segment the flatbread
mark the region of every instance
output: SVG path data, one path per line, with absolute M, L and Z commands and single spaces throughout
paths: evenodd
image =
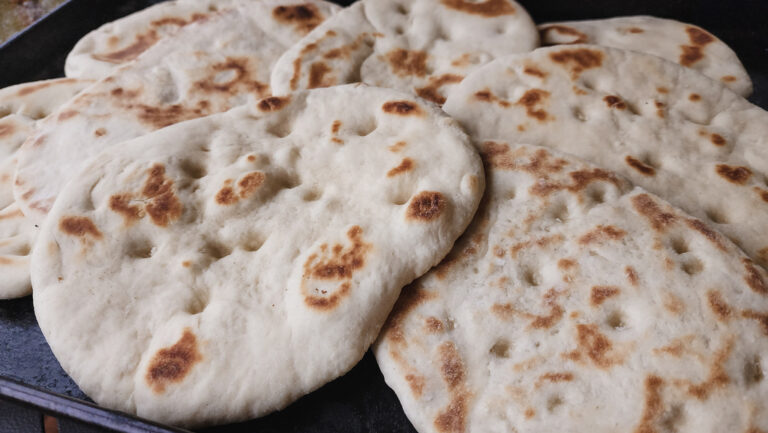
M 448 91 L 468 73 L 495 58 L 503 55 L 529 51 L 538 46 L 538 34 L 530 17 L 523 7 L 511 0 L 486 0 L 479 2 L 460 0 L 362 0 L 355 3 L 318 27 L 284 54 L 275 66 L 271 82 L 275 94 L 286 94 L 298 89 L 314 88 L 356 82 L 408 91 L 438 104 L 443 104 Z
M 375 355 L 388 384 L 394 389 L 418 432 L 677 432 L 679 433 L 768 431 L 768 379 L 768 286 L 765 274 L 724 236 L 652 195 L 605 170 L 551 150 L 496 141 L 481 144 L 487 176 L 486 195 L 476 218 L 443 263 L 405 289 L 375 346 Z
M 713 79 L 720 81 L 732 90 L 745 97 L 749 96 L 753 89 L 750 77 L 734 51 L 725 43 L 707 31 L 697 26 L 673 20 L 647 16 L 631 16 L 606 19 L 550 23 L 538 25 L 543 46 L 564 44 L 585 43 L 643 52 L 655 55 L 688 67 L 695 69 Z
M 220 10 L 232 5 L 236 0 L 180 0 L 162 2 L 103 25 L 97 29 L 92 31 L 79 40 L 67 57 L 64 68 L 66 77 L 101 79 L 113 72 L 121 65 L 135 59 L 142 53 L 161 39 L 176 32 L 182 27 L 193 22 L 204 20 Z M 251 0 L 239 0 L 242 2 Z
M 29 277 L 28 256 L 34 235 L 34 225 L 26 219 L 14 200 L 12 192 L 12 183 L 16 162 L 16 153 L 26 138 L 33 134 L 36 121 L 46 116 L 58 106 L 70 99 L 92 82 L 86 80 L 64 79 L 54 79 L 16 85 L 0 90 L 0 276 L 0 299 L 8 299 L 28 295 L 31 291 Z
M 188 426 L 238 421 L 277 410 L 354 367 L 375 338 L 402 287 L 440 261 L 472 218 L 484 189 L 482 162 L 461 128 L 434 106 L 390 89 L 344 86 L 297 93 L 288 98 L 272 97 L 250 106 L 172 126 L 107 150 L 89 163 L 62 192 L 42 230 L 32 258 L 33 300 L 38 321 L 56 357 L 81 388 L 99 404 L 163 422 Z
M 268 82 L 272 65 L 285 50 L 339 7 L 330 3 L 318 1 L 266 0 L 245 3 L 236 8 L 220 12 L 214 17 L 188 25 L 158 43 L 133 62 L 124 66 L 60 108 L 54 115 L 42 122 L 36 135 L 28 141 L 20 153 L 14 195 L 26 215 L 37 223 L 41 223 L 60 189 L 85 160 L 106 147 L 181 121 L 216 113 L 271 94 Z
M 710 224 L 733 240 L 754 260 L 763 266 L 768 266 L 768 188 L 765 183 L 768 172 L 768 113 L 695 71 L 651 55 L 588 45 L 542 48 L 530 54 L 500 59 L 475 72 L 462 83 L 444 106 L 445 112 L 458 119 L 477 140 L 498 138 L 551 147 L 578 156 L 628 177 L 633 182 Z

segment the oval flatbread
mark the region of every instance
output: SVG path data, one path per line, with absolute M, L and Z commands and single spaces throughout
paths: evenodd
M 531 19 L 523 7 L 511 0 L 485 0 L 480 2 L 461 0 L 360 0 L 321 25 L 286 52 L 276 64 L 271 81 L 275 94 L 286 94 L 296 90 L 356 82 L 408 91 L 438 104 L 443 104 L 448 91 L 471 71 L 497 57 L 507 54 L 529 51 L 538 46 L 538 34 Z
M 445 111 L 461 122 L 475 139 L 502 139 L 551 147 L 580 157 L 626 176 L 633 182 L 698 218 L 705 220 L 734 241 L 760 265 L 768 265 L 768 122 L 768 113 L 696 71 L 647 54 L 587 45 L 542 48 L 526 55 L 511 56 L 496 61 L 477 71 L 460 84 L 444 106 Z
M 446 259 L 428 274 L 405 288 L 375 347 L 375 355 L 388 384 L 395 390 L 410 420 L 420 433 L 499 432 L 755 432 L 768 430 L 768 379 L 768 286 L 765 273 L 728 240 L 703 223 L 606 170 L 544 148 L 516 145 L 499 141 L 480 144 L 487 173 L 487 190 L 478 215 Z
M 483 164 L 462 129 L 436 107 L 401 92 L 360 86 L 343 86 L 297 93 L 288 98 L 273 97 L 220 114 L 175 125 L 109 149 L 91 161 L 64 189 L 41 231 L 31 260 L 35 311 L 43 333 L 62 366 L 88 395 L 100 404 L 163 422 L 191 426 L 244 420 L 274 411 L 353 368 L 376 337 L 402 287 L 440 261 L 470 221 L 484 189 Z

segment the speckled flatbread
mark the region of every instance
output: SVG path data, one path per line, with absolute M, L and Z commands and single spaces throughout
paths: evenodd
M 735 52 L 724 42 L 705 30 L 697 26 L 673 20 L 647 16 L 630 16 L 596 20 L 549 23 L 539 25 L 542 46 L 565 44 L 585 43 L 638 51 L 652 54 L 697 70 L 710 78 L 723 82 L 727 87 L 745 97 L 752 93 L 752 81 Z
M 0 300 L 24 296 L 31 292 L 29 277 L 29 253 L 35 232 L 34 224 L 26 219 L 13 198 L 12 189 L 13 177 L 16 164 L 16 153 L 24 141 L 33 134 L 36 122 L 46 116 L 57 107 L 73 97 L 92 82 L 88 80 L 64 79 L 55 79 L 16 85 L 0 90 L 0 276 Z
M 729 237 L 760 265 L 768 266 L 768 188 L 765 183 L 768 172 L 768 113 L 716 82 L 695 71 L 657 57 L 636 52 L 586 45 L 541 48 L 529 54 L 500 59 L 475 72 L 456 88 L 444 107 L 445 111 L 461 122 L 475 139 L 504 139 L 550 147 L 578 156 L 628 177 L 633 182 L 710 224 Z
M 523 7 L 511 0 L 487 0 L 476 2 L 461 0 L 362 0 L 355 3 L 318 27 L 284 54 L 276 65 L 272 77 L 271 84 L 276 94 L 285 94 L 298 89 L 314 88 L 356 82 L 408 91 L 438 104 L 443 104 L 448 91 L 471 71 L 497 57 L 512 53 L 527 52 L 538 46 L 538 34 L 531 19 Z
M 479 156 L 460 127 L 433 105 L 401 92 L 363 86 L 341 86 L 297 93 L 288 98 L 273 97 L 228 112 L 178 124 L 108 149 L 91 161 L 63 190 L 40 233 L 32 258 L 35 312 L 42 330 L 58 360 L 80 387 L 98 403 L 162 422 L 190 426 L 238 421 L 275 411 L 354 367 L 375 338 L 402 287 L 440 261 L 471 220 L 484 190 L 483 168 Z
M 686 433 L 753 432 L 768 431 L 768 379 L 768 287 L 765 273 L 727 239 L 703 223 L 606 170 L 545 148 L 496 142 L 480 143 L 487 174 L 486 194 L 474 222 L 440 265 L 405 289 L 375 346 L 375 355 L 388 384 L 395 390 L 410 420 L 420 433 L 499 432 L 673 432 Z
M 41 223 L 60 189 L 71 175 L 79 169 L 83 161 L 109 146 L 175 123 L 223 111 L 270 95 L 269 76 L 273 64 L 286 49 L 339 8 L 335 4 L 319 1 L 265 0 L 246 2 L 234 8 L 219 12 L 205 20 L 186 25 L 177 32 L 157 43 L 133 62 L 125 65 L 78 96 L 41 123 L 36 134 L 20 151 L 14 196 L 26 215 L 35 222 Z

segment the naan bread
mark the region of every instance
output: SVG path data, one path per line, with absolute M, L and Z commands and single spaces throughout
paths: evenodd
M 134 59 L 161 39 L 176 32 L 182 27 L 190 23 L 207 19 L 220 10 L 236 2 L 232 0 L 178 0 L 163 2 L 103 25 L 80 39 L 69 54 L 65 63 L 65 74 L 69 77 L 100 79 L 115 71 L 119 66 Z
M 133 62 L 125 65 L 63 106 L 52 116 L 41 123 L 37 133 L 21 150 L 14 190 L 14 194 L 24 213 L 35 222 L 41 223 L 59 191 L 71 175 L 78 171 L 84 161 L 106 147 L 181 121 L 216 113 L 271 94 L 268 82 L 272 65 L 285 50 L 340 7 L 323 1 L 265 0 L 245 3 L 236 8 L 218 13 L 215 17 L 188 25 L 158 43 Z
M 372 85 L 408 91 L 439 104 L 443 103 L 448 91 L 468 73 L 495 58 L 503 55 L 529 51 L 538 46 L 538 35 L 534 24 L 524 8 L 512 0 L 486 0 L 479 2 L 463 0 L 362 0 L 355 3 L 318 27 L 284 54 L 275 66 L 271 82 L 275 94 L 286 94 L 297 89 L 317 88 L 358 81 Z
M 175 125 L 109 149 L 91 161 L 64 189 L 41 231 L 32 258 L 35 312 L 53 353 L 81 388 L 98 403 L 159 421 L 190 426 L 243 420 L 277 410 L 352 368 L 375 338 L 402 287 L 439 262 L 471 220 L 485 186 L 481 160 L 460 127 L 430 103 L 390 89 L 344 86 L 270 98 L 220 114 Z
M 542 48 L 530 54 L 500 59 L 475 72 L 456 88 L 443 109 L 463 124 L 475 139 L 502 139 L 551 147 L 578 156 L 628 177 L 631 181 L 712 225 L 734 241 L 762 266 L 768 265 L 768 123 L 768 113 L 698 72 L 650 55 L 589 45 Z
M 732 90 L 746 97 L 752 93 L 752 83 L 748 74 L 734 51 L 725 43 L 700 27 L 678 21 L 647 16 L 632 16 L 597 20 L 548 23 L 539 26 L 542 44 L 546 46 L 551 45 L 585 43 L 643 52 L 655 55 L 694 69 L 715 80 L 721 81 Z
M 36 122 L 46 116 L 57 107 L 68 100 L 92 82 L 86 80 L 64 79 L 54 79 L 17 85 L 0 90 L 0 276 L 0 299 L 7 299 L 25 296 L 31 292 L 28 257 L 35 231 L 33 223 L 29 222 L 15 203 L 12 192 L 12 181 L 16 163 L 16 153 L 26 138 L 33 134 Z
M 690 433 L 751 432 L 768 431 L 768 298 L 767 275 L 721 234 L 639 188 L 631 189 L 627 182 L 611 172 L 544 148 L 488 141 L 480 146 L 486 165 L 487 191 L 476 218 L 443 263 L 405 289 L 375 346 L 375 355 L 388 384 L 394 389 L 418 432 L 606 432 L 667 432 Z

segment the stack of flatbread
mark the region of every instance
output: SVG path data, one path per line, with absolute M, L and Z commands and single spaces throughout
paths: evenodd
M 241 421 L 278 410 L 351 369 L 371 346 L 382 371 L 418 432 L 768 432 L 768 212 L 768 113 L 747 101 L 753 85 L 733 50 L 710 33 L 694 25 L 646 16 L 536 25 L 521 5 L 511 0 L 360 0 L 345 9 L 319 0 L 180 0 L 160 4 L 99 28 L 80 40 L 67 58 L 64 79 L 20 85 L 0 91 L 0 270 L 0 298 L 32 294 L 38 322 L 57 359 L 83 390 L 99 404 L 163 422 L 192 427 Z

